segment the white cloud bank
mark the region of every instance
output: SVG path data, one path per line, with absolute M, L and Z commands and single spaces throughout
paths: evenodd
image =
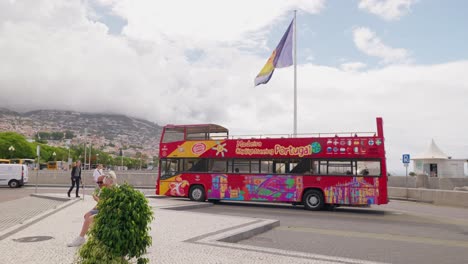
M 381 17 L 386 20 L 398 20 L 403 16 L 410 12 L 411 6 L 417 2 L 417 0 L 361 0 L 359 3 L 359 8 L 365 10 L 370 13 L 374 14 Z
M 130 22 L 121 35 L 109 35 L 105 25 L 90 19 L 90 7 L 83 1 L 0 1 L 0 106 L 22 111 L 37 109 L 61 109 L 94 112 L 120 113 L 147 119 L 163 125 L 167 123 L 218 123 L 231 129 L 232 134 L 275 133 L 291 133 L 293 124 L 293 68 L 278 69 L 268 84 L 253 88 L 253 80 L 267 58 L 256 56 L 243 50 L 245 35 L 260 31 L 288 11 L 291 1 L 237 1 L 235 6 L 218 7 L 217 20 L 204 18 L 198 23 L 198 17 L 213 14 L 206 6 L 189 6 L 190 12 L 181 11 L 178 17 L 165 15 L 160 1 L 140 1 L 126 8 L 127 1 L 112 1 L 112 8 Z M 298 132 L 375 131 L 375 117 L 380 116 L 384 118 L 388 158 L 390 170 L 402 168 L 399 160 L 402 153 L 416 154 L 423 151 L 432 137 L 448 155 L 468 158 L 468 132 L 466 99 L 468 95 L 468 60 L 427 66 L 407 65 L 386 66 L 380 69 L 357 72 L 311 64 L 298 65 Z M 198 50 L 201 54 L 198 60 L 187 60 L 186 52 L 193 49 Z M 248 9 L 261 10 L 260 4 L 267 4 L 274 10 L 259 15 Z M 371 35 L 363 45 L 373 48 L 380 43 Z M 323 0 L 307 7 L 317 13 L 323 6 Z M 252 45 L 261 46 L 265 39 L 263 35 L 251 40 Z M 383 55 L 373 51 L 385 60 L 395 57 L 405 59 L 400 55 Z M 176 12 L 177 5 L 170 4 L 164 11 Z M 207 30 L 208 20 L 217 25 Z M 150 11 L 155 9 L 159 12 L 152 17 Z M 310 3 L 298 0 L 295 4 Z M 236 16 L 240 27 L 235 27 Z M 234 32 L 223 32 L 227 28 Z
M 344 71 L 349 71 L 353 72 L 361 70 L 367 67 L 367 65 L 361 62 L 348 62 L 340 65 L 340 68 Z
M 370 56 L 381 58 L 383 63 L 400 63 L 409 62 L 409 53 L 407 50 L 400 48 L 393 48 L 388 46 L 384 44 L 380 38 L 374 32 L 367 28 L 363 27 L 360 27 L 353 30 L 353 39 L 356 46 L 360 51 Z

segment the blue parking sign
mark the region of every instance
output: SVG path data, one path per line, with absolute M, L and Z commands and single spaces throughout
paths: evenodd
M 410 162 L 410 154 L 403 154 L 402 159 L 403 163 L 405 164 L 409 164 Z

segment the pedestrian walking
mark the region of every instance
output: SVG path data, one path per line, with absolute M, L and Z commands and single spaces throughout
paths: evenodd
M 76 184 L 76 197 L 79 198 L 79 188 L 81 180 L 81 162 L 79 159 L 76 163 L 76 165 L 72 168 L 71 175 L 71 186 L 67 194 L 69 198 L 70 196 L 70 194 L 73 189 L 75 186 Z

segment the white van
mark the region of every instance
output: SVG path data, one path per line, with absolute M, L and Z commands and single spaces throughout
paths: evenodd
M 28 169 L 27 165 L 23 164 L 0 164 L 0 185 L 7 185 L 11 187 L 11 188 L 15 188 L 23 186 L 24 184 L 28 182 Z

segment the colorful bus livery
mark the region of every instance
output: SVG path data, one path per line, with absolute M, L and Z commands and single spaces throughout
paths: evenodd
M 282 137 L 270 138 L 266 137 L 230 138 L 227 128 L 217 125 L 168 125 L 164 127 L 160 145 L 160 162 L 156 193 L 169 196 L 188 197 L 192 200 L 200 201 L 211 200 L 268 201 L 303 204 L 306 209 L 318 210 L 327 205 L 345 205 L 358 206 L 387 203 L 387 179 L 382 119 L 377 117 L 377 133 L 363 133 L 318 134 L 307 137 Z

